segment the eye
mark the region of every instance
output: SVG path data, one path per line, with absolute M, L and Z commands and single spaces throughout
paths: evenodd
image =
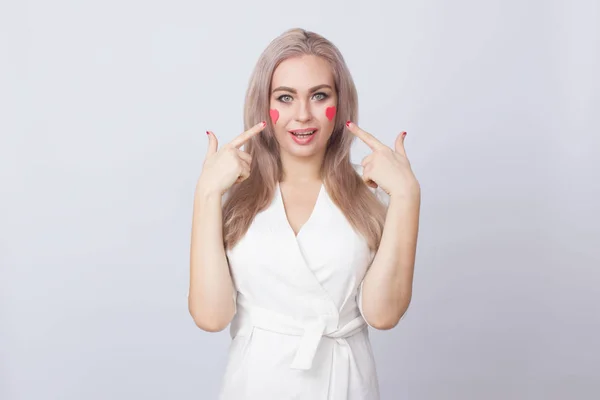
M 291 96 L 286 94 L 287 95 L 282 95 L 277 98 L 277 100 L 281 102 L 286 103 L 290 102 L 292 98 Z M 316 100 L 324 100 L 328 98 L 329 97 L 326 93 L 322 92 L 319 92 L 313 95 L 314 97 L 318 96 L 322 96 Z M 284 100 L 284 98 L 290 98 L 290 100 Z
M 313 96 L 317 96 L 321 95 L 323 97 L 319 100 L 323 100 L 329 97 L 326 93 L 320 92 L 318 93 L 317 93 Z
M 280 101 L 286 103 L 284 102 L 288 102 L 289 101 L 284 101 L 283 98 L 289 97 L 291 100 L 291 96 L 289 95 L 281 95 L 283 96 L 279 96 L 278 99 Z

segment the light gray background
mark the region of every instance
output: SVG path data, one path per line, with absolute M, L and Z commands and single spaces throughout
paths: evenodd
M 376 2 L 260 1 L 230 3 L 179 1 L 38 1 L 4 1 L 0 7 L 1 95 L 0 389 L 1 400 L 215 399 L 223 371 L 229 338 L 228 331 L 207 334 L 196 327 L 186 309 L 193 191 L 207 146 L 205 130 L 212 129 L 223 143 L 241 132 L 244 94 L 253 65 L 268 42 L 288 28 L 299 26 L 322 34 L 339 46 L 353 74 L 360 95 L 360 125 L 391 146 L 397 133 L 407 130 L 406 148 L 423 193 L 413 301 L 407 314 L 393 331 L 371 331 L 384 399 L 600 399 L 599 345 L 600 261 L 600 137 L 600 7 L 597 1 L 453 1 Z M 351 157 L 358 163 L 369 149 L 358 142 Z

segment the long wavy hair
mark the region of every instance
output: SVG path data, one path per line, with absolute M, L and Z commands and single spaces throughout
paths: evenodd
M 277 184 L 283 177 L 279 146 L 275 137 L 273 124 L 269 116 L 271 82 L 274 71 L 280 63 L 288 58 L 309 55 L 321 57 L 329 62 L 333 73 L 338 102 L 333 132 L 328 142 L 321 169 L 321 175 L 324 186 L 332 200 L 344 214 L 353 228 L 365 238 L 371 250 L 376 250 L 380 243 L 385 217 L 385 207 L 357 173 L 350 161 L 350 149 L 355 136 L 346 130 L 345 120 L 357 121 L 358 107 L 356 87 L 340 51 L 330 41 L 315 33 L 298 28 L 286 31 L 270 43 L 260 56 L 250 79 L 245 99 L 244 114 L 244 131 L 262 120 L 269 121 L 263 131 L 246 142 L 244 149 L 252 156 L 251 175 L 245 180 L 232 186 L 223 207 L 223 239 L 225 249 L 231 249 L 246 233 L 255 216 L 271 204 Z

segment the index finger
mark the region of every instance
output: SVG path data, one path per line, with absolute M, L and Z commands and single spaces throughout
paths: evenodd
M 350 131 L 368 145 L 372 150 L 376 150 L 380 148 L 385 145 L 372 135 L 369 133 L 361 129 L 355 124 L 350 121 L 347 121 L 346 124 Z
M 266 125 L 266 121 L 262 121 L 262 122 L 256 125 L 234 138 L 229 144 L 231 146 L 237 148 L 241 147 L 244 143 L 264 129 Z

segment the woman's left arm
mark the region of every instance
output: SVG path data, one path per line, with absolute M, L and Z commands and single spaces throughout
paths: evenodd
M 362 283 L 362 308 L 365 318 L 370 325 L 378 329 L 390 329 L 396 326 L 408 308 L 412 297 L 412 291 L 419 222 L 421 193 L 420 186 L 411 169 L 404 147 L 405 131 L 396 138 L 394 149 L 387 147 L 370 134 L 362 130 L 352 123 L 347 124 L 349 130 L 362 140 L 374 151 L 363 159 L 363 179 L 369 186 L 382 188 L 390 196 L 381 242 L 373 261 Z
M 362 298 L 362 306 L 365 317 L 373 327 L 380 329 L 390 329 L 396 326 L 408 308 L 412 297 L 412 290 L 420 211 L 420 189 L 410 196 L 404 197 L 391 194 L 381 242 L 372 264 L 364 278 Z

